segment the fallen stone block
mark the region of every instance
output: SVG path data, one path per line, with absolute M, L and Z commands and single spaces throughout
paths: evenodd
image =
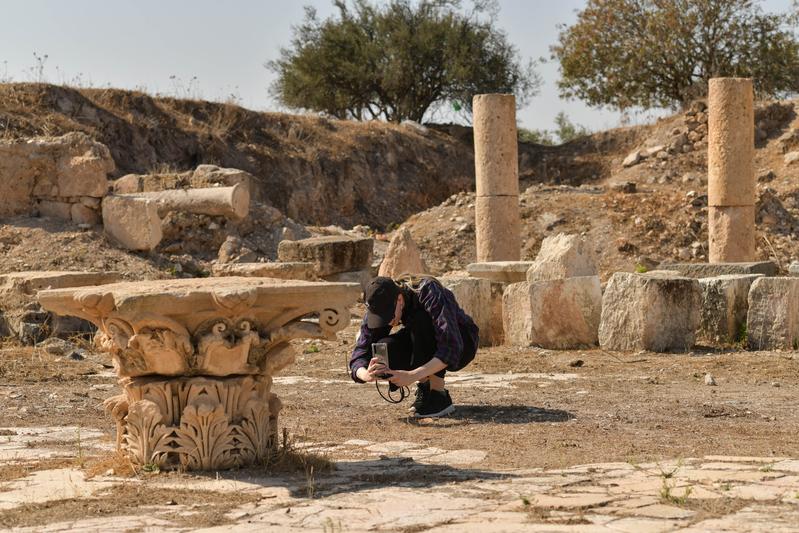
M 689 350 L 694 344 L 696 331 L 700 324 L 701 294 L 698 280 L 684 277 L 617 272 L 612 276 L 605 289 L 602 299 L 602 311 L 599 332 L 599 344 L 603 349 L 620 351 L 647 350 L 658 352 L 681 351 Z
M 40 216 L 47 217 L 56 218 L 64 220 L 71 220 L 71 204 L 67 202 L 44 200 L 40 200 L 38 203 L 38 211 Z
M 253 277 L 265 277 L 283 279 L 303 280 L 312 281 L 316 279 L 314 271 L 314 264 L 305 262 L 293 262 L 289 263 L 275 262 L 267 262 L 261 263 L 257 262 L 255 263 L 235 263 L 215 264 L 212 269 L 213 275 L 221 277 L 230 276 Z
M 137 250 L 146 251 L 154 249 L 160 242 L 163 236 L 157 202 L 152 199 L 135 195 L 116 195 L 104 197 L 102 204 L 102 216 L 105 232 L 114 240 L 123 247 L 129 250 Z
M 534 345 L 552 349 L 565 349 L 589 347 L 597 344 L 600 319 L 602 311 L 602 295 L 599 276 L 584 276 L 553 280 L 515 283 L 506 286 L 503 297 L 503 320 L 506 344 L 522 346 Z
M 697 336 L 698 341 L 714 345 L 727 345 L 745 340 L 748 305 L 748 296 L 751 284 L 762 275 L 756 274 L 747 275 L 726 275 L 709 278 L 703 278 L 699 280 L 702 300 L 701 321 Z
M 281 241 L 278 246 L 278 259 L 282 262 L 309 262 L 314 263 L 317 275 L 323 278 L 340 273 L 368 270 L 372 264 L 373 242 L 372 238 L 362 238 L 342 236 L 327 236 L 323 237 L 315 237 L 294 241 Z
M 429 271 L 421 255 L 421 251 L 413 239 L 408 229 L 402 228 L 395 233 L 390 242 L 378 271 L 378 275 L 397 279 L 403 274 L 425 274 Z
M 799 349 L 799 279 L 791 277 L 761 277 L 752 283 L 748 296 L 747 337 L 749 349 L 754 350 L 794 350 Z
M 11 273 L 0 275 L 0 316 L 4 324 L 0 329 L 16 337 L 25 344 L 34 344 L 50 336 L 65 336 L 94 330 L 90 323 L 75 317 L 59 316 L 42 310 L 36 299 L 40 290 L 102 285 L 118 281 L 122 278 L 119 273 L 113 272 L 100 273 L 86 272 L 37 271 Z
M 533 265 L 533 261 L 496 261 L 492 262 L 472 263 L 466 266 L 467 271 L 471 277 L 475 278 L 486 279 L 492 281 L 504 283 L 518 283 L 526 280 L 526 275 L 529 268 Z
M 576 235 L 559 234 L 544 239 L 537 257 L 527 272 L 526 278 L 528 282 L 542 281 L 577 277 L 594 276 L 598 274 L 596 257 L 588 242 L 584 239 Z
M 503 284 L 484 279 L 465 277 L 444 277 L 438 278 L 444 286 L 453 292 L 458 303 L 465 312 L 472 318 L 479 329 L 479 346 L 497 346 L 503 343 L 504 337 L 502 301 L 503 293 Z
M 349 272 L 342 272 L 322 277 L 323 281 L 334 282 L 358 283 L 364 291 L 372 279 L 371 268 L 361 270 Z
M 137 193 L 137 196 L 151 199 L 157 202 L 159 215 L 163 216 L 172 211 L 215 216 L 223 216 L 233 219 L 242 219 L 246 217 L 249 210 L 250 201 L 249 188 L 245 185 L 240 184 L 230 187 L 219 187 L 167 190 L 156 192 Z
M 760 262 L 722 263 L 663 263 L 658 266 L 658 270 L 671 270 L 679 272 L 683 277 L 696 278 L 700 278 L 715 277 L 723 275 L 730 275 L 761 274 L 769 277 L 776 276 L 778 269 L 777 265 L 770 261 L 762 261 Z

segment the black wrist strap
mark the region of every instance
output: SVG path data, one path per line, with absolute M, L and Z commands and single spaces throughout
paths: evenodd
M 377 390 L 381 397 L 386 401 L 390 403 L 395 404 L 401 403 L 404 399 L 410 395 L 410 390 L 408 386 L 398 388 L 399 392 L 399 398 L 394 398 L 392 395 L 391 385 L 390 387 L 389 385 L 388 396 L 385 395 L 381 389 L 379 384 L 379 380 L 375 380 L 375 385 Z

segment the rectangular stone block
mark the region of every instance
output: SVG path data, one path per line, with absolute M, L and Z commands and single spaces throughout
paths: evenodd
M 794 350 L 799 349 L 799 279 L 791 277 L 763 277 L 754 281 L 751 286 L 748 297 L 747 334 L 748 345 L 750 350 Z
M 340 273 L 367 270 L 371 267 L 373 252 L 373 240 L 369 238 L 360 238 L 344 236 L 324 236 L 292 241 L 283 241 L 278 244 L 278 257 L 281 262 L 310 262 L 314 264 L 318 276 L 325 277 Z
M 702 299 L 701 321 L 697 336 L 698 341 L 712 345 L 727 345 L 745 340 L 745 331 L 747 319 L 749 289 L 752 283 L 762 275 L 756 274 L 748 275 L 725 275 L 708 278 L 703 278 L 699 280 Z
M 496 346 L 502 344 L 504 338 L 502 300 L 503 284 L 484 279 L 466 277 L 443 277 L 439 280 L 447 288 L 453 292 L 459 305 L 474 321 L 480 331 L 480 346 Z
M 569 349 L 596 346 L 602 306 L 602 296 L 599 276 L 586 276 L 564 279 L 534 282 L 524 282 L 508 285 L 505 289 L 503 297 L 503 319 L 506 343 L 521 346 L 539 346 L 550 349 Z
M 215 264 L 212 269 L 213 275 L 221 277 L 230 276 L 255 277 L 266 277 L 280 279 L 291 279 L 312 281 L 316 279 L 313 263 L 303 262 L 267 262 L 265 263 L 231 263 Z
M 501 196 L 485 197 L 477 196 L 475 204 L 475 222 L 477 262 L 507 261 L 519 261 L 521 254 L 521 240 L 520 236 L 521 226 L 518 196 Z
M 709 233 L 709 262 L 714 263 L 745 262 L 752 261 L 755 257 L 755 205 L 724 207 L 709 207 L 708 215 Z
M 64 220 L 71 220 L 71 204 L 66 202 L 53 201 L 47 200 L 40 200 L 38 203 L 38 210 L 40 216 L 56 218 Z
M 693 348 L 696 331 L 700 324 L 701 294 L 698 280 L 677 276 L 671 277 L 621 272 L 617 272 L 610 278 L 602 298 L 602 313 L 599 331 L 599 343 L 603 349 L 620 351 L 647 350 L 658 352 L 685 351 Z
M 518 283 L 526 280 L 526 272 L 533 263 L 530 261 L 496 261 L 492 262 L 472 263 L 465 268 L 471 277 L 504 283 Z
M 349 283 L 358 283 L 363 291 L 364 291 L 373 277 L 371 273 L 371 268 L 349 272 L 342 272 L 322 277 L 323 281 Z
M 102 202 L 102 216 L 105 232 L 114 240 L 123 247 L 129 250 L 139 250 L 146 251 L 154 249 L 160 242 L 163 236 L 157 202 L 151 199 L 129 195 L 119 196 L 106 196 Z
M 658 266 L 658 270 L 669 270 L 677 272 L 684 277 L 695 278 L 702 278 L 715 277 L 725 275 L 734 275 L 761 274 L 765 276 L 776 276 L 778 271 L 777 265 L 770 261 L 762 261 L 760 262 L 716 263 L 665 263 Z

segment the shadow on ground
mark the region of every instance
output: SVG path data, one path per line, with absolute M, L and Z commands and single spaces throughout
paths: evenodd
M 421 463 L 409 457 L 391 457 L 383 456 L 376 459 L 348 461 L 337 461 L 332 471 L 323 473 L 266 474 L 251 468 L 223 473 L 211 472 L 194 472 L 195 476 L 219 480 L 220 478 L 240 481 L 267 487 L 285 487 L 293 498 L 323 498 L 342 493 L 362 492 L 390 487 L 397 488 L 428 488 L 457 481 L 513 479 L 514 474 L 467 468 L 459 468 L 451 465 Z
M 520 405 L 465 405 L 459 404 L 453 413 L 446 418 L 434 419 L 420 419 L 408 418 L 410 424 L 423 425 L 433 423 L 439 426 L 454 426 L 484 423 L 509 424 L 517 424 L 551 422 L 565 422 L 575 418 L 573 414 L 563 410 L 551 409 Z

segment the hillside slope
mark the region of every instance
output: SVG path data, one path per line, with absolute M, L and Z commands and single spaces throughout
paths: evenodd
M 413 214 L 437 204 L 456 192 L 474 189 L 474 170 L 471 129 L 456 127 L 424 128 L 414 124 L 361 123 L 335 120 L 319 116 L 255 112 L 230 104 L 153 97 L 143 93 L 110 89 L 78 89 L 42 84 L 0 84 L 0 137 L 23 138 L 83 131 L 109 147 L 117 165 L 116 178 L 122 174 L 189 170 L 206 163 L 242 169 L 258 177 L 258 195 L 295 220 L 307 224 L 353 226 L 361 223 L 380 229 L 401 222 Z M 558 183 L 607 178 L 604 158 L 596 155 L 609 147 L 625 149 L 632 133 L 628 131 L 619 136 L 605 135 L 589 138 L 590 146 L 566 148 L 525 145 L 520 151 L 522 178 Z

